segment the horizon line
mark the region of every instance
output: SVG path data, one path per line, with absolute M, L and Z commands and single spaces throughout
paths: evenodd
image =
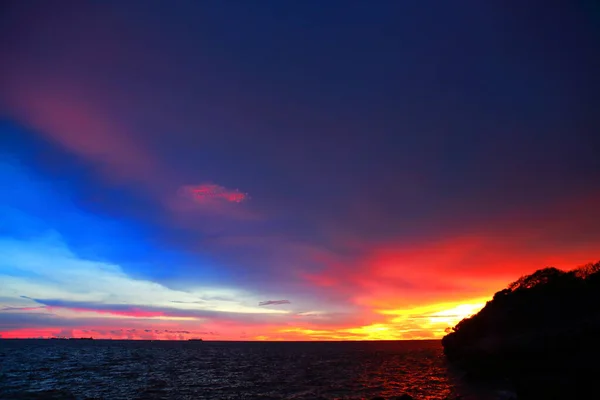
M 441 341 L 441 338 L 415 339 L 399 339 L 355 340 L 211 340 L 168 339 L 129 339 L 93 338 L 94 341 L 120 341 L 143 342 L 206 342 L 231 342 L 266 343 L 284 343 L 288 342 L 299 343 L 314 343 L 318 342 L 329 343 L 334 342 L 338 343 L 349 342 L 392 342 L 427 341 Z M 82 338 L 58 338 L 54 337 L 42 338 L 37 338 L 33 337 L 27 338 L 4 338 L 0 337 L 0 340 L 71 340 L 69 339 L 81 340 Z M 84 341 L 89 341 L 89 338 L 83 338 Z

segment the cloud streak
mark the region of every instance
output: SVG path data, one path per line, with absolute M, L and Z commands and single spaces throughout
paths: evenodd
M 292 303 L 288 300 L 284 300 L 286 299 L 282 300 L 273 300 L 263 301 L 259 302 L 259 306 L 278 305 L 286 304 L 290 304 Z
M 219 185 L 208 183 L 193 185 L 188 185 L 184 186 L 179 189 L 179 194 L 188 198 L 198 203 L 202 204 L 213 201 L 224 201 L 234 203 L 240 203 L 248 199 L 248 195 L 237 190 L 231 190 Z
M 208 309 L 182 309 L 167 307 L 140 306 L 125 304 L 111 304 L 95 302 L 77 301 L 73 301 L 57 299 L 30 299 L 44 306 L 42 307 L 32 307 L 28 309 L 33 310 L 43 308 L 50 311 L 61 309 L 72 311 L 79 313 L 89 313 L 106 314 L 136 318 L 153 318 L 192 319 L 205 320 L 210 319 L 220 321 L 239 321 L 272 320 L 282 314 L 275 314 L 271 313 L 261 314 L 256 313 L 248 314 L 236 312 L 216 311 Z

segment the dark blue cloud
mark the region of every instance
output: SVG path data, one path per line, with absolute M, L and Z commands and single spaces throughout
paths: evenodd
M 238 4 L 187 4 L 167 9 L 159 2 L 141 6 L 135 2 L 108 3 L 102 7 L 78 2 L 69 14 L 54 7 L 43 8 L 46 24 L 37 28 L 40 35 L 17 36 L 14 44 L 4 50 L 18 63 L 30 64 L 18 47 L 30 49 L 41 42 L 54 51 L 34 53 L 47 68 L 62 66 L 67 56 L 72 61 L 68 78 L 90 90 L 101 109 L 115 119 L 125 119 L 137 138 L 175 172 L 182 185 L 207 178 L 227 187 L 242 187 L 253 195 L 255 209 L 282 217 L 267 227 L 253 225 L 248 229 L 275 231 L 297 240 L 329 244 L 322 226 L 343 226 L 343 230 L 358 235 L 365 230 L 379 237 L 430 235 L 432 222 L 454 215 L 446 224 L 437 223 L 436 229 L 452 229 L 461 218 L 485 219 L 485 215 L 525 205 L 531 206 L 576 190 L 585 190 L 599 174 L 593 151 L 598 121 L 593 106 L 599 83 L 595 73 L 598 62 L 593 16 L 574 4 L 541 9 L 529 4 L 516 11 L 501 4 L 470 1 L 460 6 L 439 2 L 434 6 L 391 2 L 368 8 L 361 2 L 333 2 L 316 10 L 313 2 L 286 4 L 267 2 L 261 8 Z M 69 40 L 73 32 L 112 51 L 89 62 L 92 45 L 83 48 Z M 192 248 L 203 247 L 197 233 L 170 232 L 171 239 Z M 26 29 L 25 10 L 14 5 L 14 22 L 4 29 Z M 102 36 L 104 24 L 85 24 L 93 15 L 94 21 L 110 21 L 119 39 Z M 238 232 L 245 229 L 230 223 L 224 230 Z M 56 31 L 54 36 L 41 37 L 46 30 Z M 50 81 L 61 74 L 45 73 Z M 205 229 L 217 221 L 204 221 Z

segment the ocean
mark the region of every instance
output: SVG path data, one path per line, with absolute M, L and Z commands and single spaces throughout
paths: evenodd
M 491 399 L 491 392 L 466 386 L 445 362 L 440 341 L 350 342 L 219 342 L 84 340 L 0 340 L 0 398 L 9 400 L 28 399 L 228 399 L 371 399 L 377 396 L 387 398 L 408 393 L 416 399 L 440 400 L 445 399 Z

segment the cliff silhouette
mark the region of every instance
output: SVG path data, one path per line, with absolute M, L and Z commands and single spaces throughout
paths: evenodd
M 512 386 L 519 399 L 600 399 L 600 384 L 596 383 L 600 372 L 600 262 L 569 271 L 564 271 L 553 268 L 545 268 L 523 277 L 512 283 L 505 289 L 497 292 L 480 312 L 459 322 L 442 341 L 447 359 L 467 373 L 464 378 L 484 382 L 501 381 Z

